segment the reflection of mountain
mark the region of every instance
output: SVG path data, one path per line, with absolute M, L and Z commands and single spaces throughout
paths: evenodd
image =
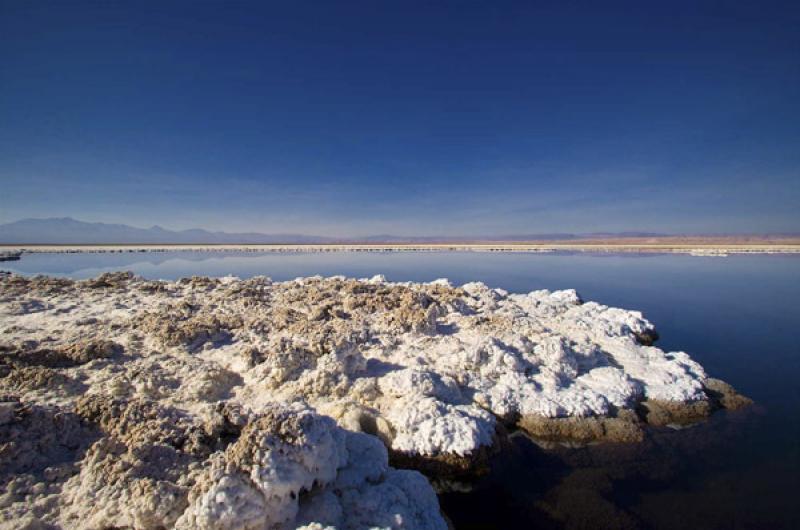
M 253 257 L 262 256 L 266 253 L 248 252 L 244 253 L 232 252 L 197 252 L 176 251 L 172 252 L 88 253 L 53 254 L 41 253 L 25 254 L 21 260 L 11 263 L 5 263 L 3 268 L 24 274 L 49 274 L 70 275 L 82 270 L 98 270 L 102 269 L 125 270 L 148 266 L 158 267 L 169 261 L 176 260 L 195 263 L 216 259 L 228 258 L 233 256 L 244 257 Z M 202 267 L 195 268 L 200 271 Z

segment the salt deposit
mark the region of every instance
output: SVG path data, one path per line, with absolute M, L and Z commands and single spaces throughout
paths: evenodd
M 708 378 L 702 367 L 683 352 L 665 352 L 651 345 L 656 331 L 640 313 L 582 301 L 573 290 L 512 294 L 474 282 L 456 288 L 444 279 L 429 283 L 389 283 L 381 276 L 366 280 L 312 277 L 277 284 L 266 278 L 190 278 L 172 282 L 148 281 L 122 272 L 83 281 L 10 275 L 0 277 L 0 522 L 0 527 L 128 528 L 446 528 L 433 490 L 422 474 L 389 466 L 412 467 L 440 476 L 478 473 L 507 428 L 518 428 L 545 440 L 637 442 L 646 424 L 669 425 L 698 421 L 718 407 L 740 407 L 748 402 L 724 383 Z

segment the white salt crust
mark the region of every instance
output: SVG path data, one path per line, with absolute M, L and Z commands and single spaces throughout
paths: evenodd
M 151 529 L 168 520 L 178 528 L 365 528 L 444 528 L 434 493 L 421 474 L 388 468 L 386 450 L 377 437 L 353 431 L 377 434 L 391 450 L 424 457 L 447 455 L 467 456 L 492 443 L 498 418 L 526 415 L 557 417 L 604 415 L 646 399 L 679 402 L 703 400 L 704 369 L 683 352 L 665 352 L 636 340 L 654 329 L 641 313 L 581 301 L 573 290 L 513 294 L 475 282 L 454 288 L 445 279 L 429 283 L 391 283 L 381 276 L 361 280 L 313 277 L 278 283 L 262 277 L 245 280 L 196 278 L 172 282 L 156 282 L 115 274 L 85 282 L 0 277 L 0 344 L 9 375 L 0 378 L 0 395 L 25 403 L 71 412 L 82 397 L 154 403 L 177 413 L 190 425 L 207 425 L 221 405 L 239 408 L 252 420 L 277 409 L 314 419 L 304 424 L 302 447 L 283 453 L 267 440 L 245 468 L 230 463 L 224 448 L 192 463 L 182 478 L 168 477 L 147 487 L 162 488 L 178 501 L 163 514 L 153 507 L 144 518 L 120 506 L 137 504 L 137 492 L 99 489 L 97 453 L 114 453 L 94 446 L 77 452 L 74 472 L 33 494 L 44 470 L 33 464 L 30 481 L 10 487 L 6 476 L 0 511 L 7 522 L 33 517 L 63 527 L 112 525 Z M 0 429 L 14 427 L 9 405 L 1 404 Z M 68 363 L 51 361 L 74 346 Z M 110 340 L 112 346 L 84 346 Z M 96 444 L 109 444 L 105 435 Z

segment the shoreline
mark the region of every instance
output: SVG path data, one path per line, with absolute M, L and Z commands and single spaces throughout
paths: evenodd
M 245 252 L 252 253 L 263 252 L 286 253 L 348 252 L 498 252 L 549 253 L 553 252 L 686 254 L 696 256 L 723 256 L 731 254 L 800 254 L 800 244 L 732 244 L 710 243 L 697 244 L 685 243 L 488 243 L 459 243 L 437 244 L 143 244 L 121 245 L 115 244 L 67 245 L 30 245 L 0 244 L 0 253 L 14 254 L 45 253 L 61 254 L 80 253 L 127 253 L 150 252 Z

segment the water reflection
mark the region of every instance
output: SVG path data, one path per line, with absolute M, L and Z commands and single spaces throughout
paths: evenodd
M 759 430 L 764 427 L 764 410 L 757 407 L 741 411 L 720 413 L 707 423 L 681 430 L 653 429 L 641 444 L 597 444 L 581 448 L 551 447 L 544 449 L 523 435 L 512 435 L 510 447 L 494 457 L 491 475 L 478 481 L 469 493 L 453 492 L 440 495 L 443 507 L 458 529 L 549 528 L 797 528 L 798 510 L 788 502 L 787 491 L 794 491 L 797 479 L 781 472 L 773 455 L 766 453 L 756 456 L 753 451 L 758 444 Z

